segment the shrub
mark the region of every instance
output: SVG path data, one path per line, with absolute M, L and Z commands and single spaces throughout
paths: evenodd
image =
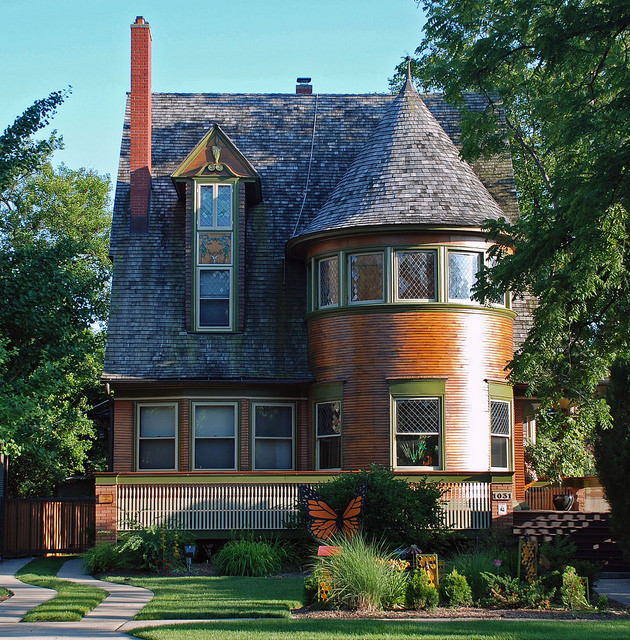
M 609 602 L 608 597 L 604 594 L 600 594 L 597 601 L 596 606 L 597 611 L 602 612 L 607 612 L 609 608 Z
M 440 506 L 441 490 L 437 484 L 427 482 L 425 478 L 412 485 L 405 480 L 397 477 L 390 469 L 382 466 L 372 465 L 369 471 L 364 470 L 350 474 L 340 474 L 329 482 L 319 486 L 317 491 L 325 501 L 338 511 L 342 511 L 352 498 L 360 484 L 365 482 L 367 486 L 366 498 L 362 516 L 362 529 L 365 537 L 372 540 L 381 540 L 396 546 L 407 546 L 412 542 L 422 547 L 431 544 L 445 533 L 442 510 Z M 295 526 L 303 526 L 304 521 L 301 517 Z
M 383 544 L 368 543 L 361 536 L 357 535 L 348 540 L 336 541 L 341 548 L 340 554 L 322 557 L 318 566 L 329 576 L 332 587 L 330 599 L 331 603 L 354 610 L 369 611 L 381 610 L 385 608 L 398 608 L 404 605 L 407 576 L 405 569 L 408 564 L 399 562 L 393 554 L 385 552 Z
M 484 602 L 488 606 L 494 606 L 505 608 L 548 609 L 555 592 L 555 588 L 547 589 L 542 579 L 535 580 L 531 583 L 522 582 L 511 576 L 501 576 L 485 572 L 482 576 L 487 585 L 488 595 Z
M 431 610 L 438 606 L 439 599 L 439 594 L 437 588 L 429 583 L 428 574 L 423 570 L 416 570 L 407 581 L 405 595 L 405 607 L 411 609 L 426 609 Z
M 465 576 L 458 573 L 457 569 L 453 569 L 451 573 L 448 574 L 441 579 L 439 590 L 440 596 L 446 605 L 453 607 L 464 606 L 469 606 L 472 602 L 472 595 L 470 587 Z
M 574 567 L 568 565 L 563 572 L 561 591 L 560 589 L 562 603 L 564 607 L 572 611 L 578 609 L 585 609 L 589 607 L 586 596 L 586 588 L 583 579 L 577 573 Z
M 176 528 L 169 528 L 165 524 L 146 527 L 139 526 L 126 535 L 125 539 L 117 548 L 122 557 L 122 562 L 126 565 L 156 572 L 160 572 L 183 568 L 185 564 L 183 546 L 190 543 L 192 539 L 188 533 Z
M 115 545 L 111 543 L 101 542 L 94 547 L 88 550 L 83 557 L 82 562 L 83 566 L 89 574 L 95 574 L 107 572 L 117 567 L 120 563 L 120 555 Z
M 483 574 L 509 575 L 512 562 L 510 549 L 505 549 L 501 551 L 496 550 L 482 551 L 475 553 L 459 554 L 453 557 L 448 564 L 457 569 L 460 574 L 465 575 L 471 589 L 473 603 L 482 603 L 488 595 L 488 583 Z
M 577 550 L 576 545 L 569 536 L 556 536 L 549 542 L 545 542 L 540 549 L 540 554 L 544 565 L 551 571 L 563 571 L 566 566 L 571 562 Z
M 241 576 L 252 576 L 257 577 L 274 575 L 280 571 L 282 563 L 279 551 L 273 544 L 263 540 L 257 541 L 250 539 L 248 540 L 236 540 L 226 543 L 220 551 L 214 556 L 214 565 L 218 575 Z

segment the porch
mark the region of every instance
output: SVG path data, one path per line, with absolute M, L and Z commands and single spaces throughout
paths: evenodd
M 329 480 L 334 476 L 314 472 L 289 474 L 250 474 L 244 473 L 202 474 L 157 473 L 149 474 L 101 474 L 96 479 L 97 513 L 97 531 L 100 539 L 115 539 L 117 532 L 127 531 L 140 526 L 144 527 L 162 523 L 194 532 L 201 537 L 224 537 L 228 532 L 252 530 L 263 532 L 284 531 L 287 523 L 298 515 L 299 485 L 315 486 Z M 477 476 L 450 477 L 430 477 L 430 481 L 439 483 L 443 490 L 442 507 L 446 526 L 454 529 L 467 530 L 488 529 L 493 521 L 492 494 L 497 490 L 496 479 L 486 474 Z M 418 482 L 419 477 L 401 476 L 410 482 Z

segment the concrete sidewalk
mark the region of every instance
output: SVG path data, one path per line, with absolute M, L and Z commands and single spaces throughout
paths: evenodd
M 630 607 L 630 578 L 626 577 L 621 578 L 602 578 L 595 583 L 594 590 L 598 594 L 607 596 L 609 600 L 613 600 L 627 607 Z
M 148 590 L 136 587 L 100 581 L 84 573 L 79 559 L 68 560 L 62 567 L 56 577 L 102 588 L 109 592 L 108 597 L 80 621 L 72 622 L 20 623 L 21 618 L 31 609 L 56 595 L 55 591 L 23 584 L 13 576 L 29 559 L 8 560 L 0 563 L 0 585 L 9 589 L 15 594 L 0 604 L 0 638 L 27 638 L 31 640 L 63 640 L 67 638 L 80 638 L 84 640 L 129 640 L 130 636 L 119 630 L 121 626 L 130 621 L 153 597 L 153 593 Z

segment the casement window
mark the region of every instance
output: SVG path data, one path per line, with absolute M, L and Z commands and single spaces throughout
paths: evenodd
M 332 257 L 324 258 L 317 262 L 318 268 L 318 308 L 337 306 L 339 302 L 339 263 L 337 255 Z
M 290 470 L 294 468 L 294 454 L 295 408 L 293 404 L 281 403 L 253 403 L 253 410 L 254 470 Z
M 316 464 L 318 470 L 341 469 L 341 401 L 334 401 L 332 402 L 315 403 L 316 452 Z
M 350 303 L 373 302 L 384 302 L 384 259 L 383 252 L 352 254 L 348 256 L 348 299 Z
M 490 406 L 491 438 L 491 469 L 496 470 L 509 470 L 510 466 L 511 420 L 511 405 L 510 401 L 490 399 Z
M 193 470 L 235 470 L 237 466 L 237 403 L 193 403 Z
M 424 467 L 441 468 L 442 400 L 438 397 L 411 397 L 409 398 L 394 398 L 394 421 L 395 461 L 396 467 Z
M 176 470 L 177 442 L 177 404 L 155 403 L 157 404 L 138 404 L 137 409 L 137 470 Z
M 396 285 L 397 299 L 405 301 L 409 300 L 430 301 L 436 301 L 437 269 L 437 251 L 406 250 L 408 251 L 396 251 Z
M 450 251 L 448 254 L 448 295 L 449 301 L 460 302 L 473 302 L 472 298 L 473 288 L 477 280 L 477 274 L 481 269 L 483 254 L 476 252 Z
M 198 330 L 228 330 L 232 328 L 234 312 L 234 249 L 233 185 L 229 183 L 198 184 L 197 193 L 195 266 L 196 312 L 196 325 Z

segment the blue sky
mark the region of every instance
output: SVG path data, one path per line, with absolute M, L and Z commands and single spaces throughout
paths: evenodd
M 296 76 L 312 76 L 315 93 L 387 93 L 388 79 L 403 56 L 413 53 L 420 41 L 423 15 L 413 0 L 257 0 L 225 0 L 221 2 L 197 2 L 106 0 L 0 0 L 0 79 L 3 97 L 0 101 L 0 126 L 2 130 L 36 99 L 71 85 L 72 94 L 58 111 L 52 125 L 63 136 L 66 148 L 54 158 L 73 168 L 83 166 L 116 176 L 125 97 L 130 81 L 130 24 L 141 14 L 151 25 L 153 40 L 152 86 L 154 92 L 193 92 L 294 93 Z

